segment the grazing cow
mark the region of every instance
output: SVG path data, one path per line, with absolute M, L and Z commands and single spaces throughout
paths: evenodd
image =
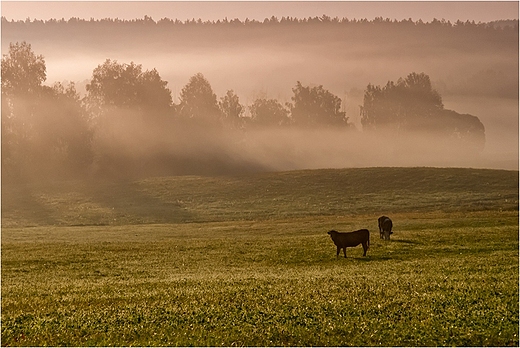
M 385 219 L 389 219 L 388 218 L 387 216 L 382 216 L 378 218 L 378 224 L 380 235 L 380 239 L 381 239 L 385 238 L 382 236 L 384 236 L 383 231 L 382 224 Z
M 378 224 L 380 233 L 380 237 L 381 239 L 390 240 L 390 235 L 393 233 L 392 230 L 393 225 L 391 219 L 386 216 L 381 216 L 378 220 Z
M 329 231 L 328 233 L 336 246 L 337 246 L 337 256 L 338 258 L 341 249 L 343 249 L 345 259 L 346 257 L 346 247 L 354 247 L 362 244 L 364 252 L 362 256 L 366 256 L 366 253 L 369 248 L 369 230 L 365 229 L 361 229 L 353 232 L 340 232 L 333 230 Z

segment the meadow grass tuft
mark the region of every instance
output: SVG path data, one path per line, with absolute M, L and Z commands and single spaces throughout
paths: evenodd
M 375 181 L 394 175 L 411 178 L 424 177 L 431 170 L 391 169 L 351 171 L 310 171 L 262 175 L 245 178 L 159 178 L 130 183 L 142 195 L 132 198 L 132 190 L 125 192 L 128 203 L 116 195 L 110 203 L 108 191 L 102 202 L 75 185 L 74 194 L 64 188 L 54 191 L 48 187 L 30 188 L 34 198 L 46 190 L 53 195 L 49 202 L 68 201 L 82 191 L 79 206 L 70 205 L 64 212 L 44 204 L 36 211 L 15 210 L 16 198 L 3 210 L 10 227 L 2 227 L 2 346 L 420 346 L 518 346 L 518 184 L 500 181 L 509 172 L 438 170 L 439 183 L 393 184 L 406 204 L 402 208 L 369 191 L 368 184 L 361 188 L 347 188 L 335 196 L 332 182 L 345 181 L 349 175 Z M 372 240 L 365 258 L 361 246 L 347 249 L 347 259 L 335 256 L 336 249 L 326 232 L 331 229 L 346 230 L 369 228 Z M 357 212 L 379 201 L 392 207 L 395 232 L 390 243 L 379 239 L 377 224 L 378 211 Z M 154 212 L 146 204 L 164 207 L 165 202 L 175 203 L 191 221 L 167 221 L 166 211 Z M 114 206 L 123 219 L 100 226 L 96 223 L 99 211 Z M 87 203 L 100 209 L 85 215 L 81 226 L 73 226 L 69 219 Z M 347 201 L 348 196 L 361 198 L 343 211 L 318 197 L 324 195 L 334 202 Z M 429 205 L 425 197 L 435 197 L 447 202 L 445 206 Z M 249 214 L 229 204 L 251 202 Z M 302 182 L 314 182 L 314 189 L 297 190 Z M 490 186 L 479 191 L 476 181 L 483 178 Z M 443 199 L 442 180 L 452 194 Z M 224 193 L 223 186 L 232 186 L 232 195 Z M 53 219 L 46 218 L 42 211 L 52 211 Z M 295 199 L 291 205 L 289 193 L 294 192 Z M 188 190 L 195 191 L 190 200 Z M 114 191 L 124 192 L 119 185 Z

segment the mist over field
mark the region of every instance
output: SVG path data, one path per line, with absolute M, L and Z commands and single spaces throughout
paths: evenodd
M 199 174 L 210 175 L 306 169 L 388 166 L 403 166 L 476 167 L 508 165 L 505 158 L 495 158 L 495 161 L 486 161 L 480 156 L 464 149 L 460 149 L 444 139 L 441 142 L 435 134 L 422 133 L 404 134 L 399 137 L 393 137 L 384 132 L 361 132 L 348 130 L 320 129 L 307 130 L 303 129 L 280 129 L 276 128 L 247 131 L 213 131 L 201 129 L 174 131 L 146 130 L 140 121 L 134 125 L 111 132 L 108 139 L 98 139 L 100 146 L 104 147 L 105 142 L 111 144 L 108 156 L 112 163 L 117 163 L 118 159 L 124 159 L 132 163 L 139 163 L 138 168 L 132 168 L 140 176 L 175 174 Z M 114 174 L 109 167 L 107 175 Z
M 93 70 L 108 59 L 127 64 L 141 64 L 144 70 L 156 70 L 171 92 L 173 104 L 181 103 L 181 90 L 195 74 L 202 73 L 210 84 L 219 101 L 229 89 L 234 91 L 244 106 L 244 118 L 251 118 L 251 106 L 257 98 L 276 99 L 282 105 L 290 103 L 297 80 L 309 87 L 321 86 L 342 100 L 341 107 L 351 127 L 333 129 L 329 127 L 294 128 L 230 129 L 173 126 L 166 128 L 152 124 L 145 115 L 133 117 L 93 135 L 94 163 L 89 170 L 111 172 L 117 164 L 132 167 L 120 172 L 143 175 L 194 174 L 225 174 L 254 171 L 341 167 L 404 166 L 478 167 L 508 169 L 518 169 L 518 21 L 506 23 L 517 27 L 504 30 L 498 22 L 487 25 L 434 23 L 396 22 L 381 20 L 338 23 L 329 20 L 304 23 L 279 22 L 248 24 L 233 22 L 223 24 L 186 22 L 146 19 L 132 22 L 93 22 L 61 21 L 45 24 L 2 21 L 2 53 L 6 55 L 10 43 L 27 41 L 36 54 L 43 55 L 47 69 L 45 84 L 74 82 L 81 97 L 86 95 L 86 85 L 91 82 Z M 369 131 L 363 128 L 360 110 L 367 85 L 385 86 L 389 82 L 404 78 L 412 72 L 428 74 L 446 109 L 476 116 L 485 128 L 485 145 L 480 151 L 470 151 L 434 132 L 421 131 L 413 132 L 380 129 Z

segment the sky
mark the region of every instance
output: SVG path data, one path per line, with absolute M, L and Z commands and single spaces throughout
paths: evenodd
M 274 16 L 280 18 L 284 16 L 303 18 L 325 15 L 342 18 L 356 19 L 381 17 L 400 20 L 407 19 L 429 21 L 435 18 L 448 20 L 452 22 L 459 20 L 465 21 L 486 22 L 502 19 L 518 19 L 519 9 L 519 1 L 353 1 L 1 1 L 1 13 L 9 20 L 39 19 L 43 20 L 75 17 L 89 19 L 113 18 L 126 19 L 142 18 L 146 15 L 156 20 L 167 18 L 183 20 L 189 19 L 216 20 L 227 18 L 245 20 L 246 18 L 260 20 Z

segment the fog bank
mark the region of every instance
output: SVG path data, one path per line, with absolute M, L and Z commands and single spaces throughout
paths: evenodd
M 94 161 L 93 174 L 98 177 L 122 177 L 180 175 L 231 175 L 255 172 L 354 167 L 405 167 L 409 166 L 462 167 L 506 169 L 518 169 L 518 152 L 480 153 L 470 146 L 465 147 L 458 139 L 448 139 L 433 133 L 397 133 L 378 131 L 365 132 L 349 129 L 340 130 L 327 128 L 319 129 L 278 128 L 242 131 L 179 126 L 175 129 L 149 128 L 141 121 L 131 123 L 127 122 L 125 127 L 118 127 L 95 137 L 94 147 L 97 155 Z

